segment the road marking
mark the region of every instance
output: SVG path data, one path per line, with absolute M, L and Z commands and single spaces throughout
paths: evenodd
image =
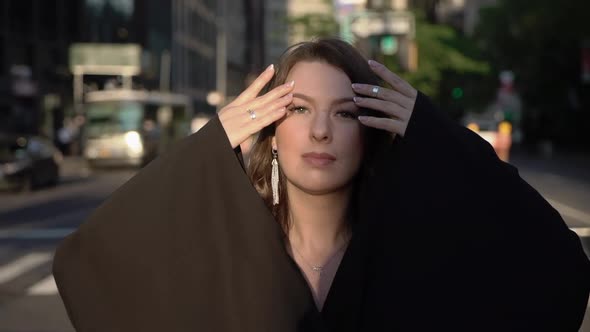
M 5 240 L 9 239 L 16 240 L 28 240 L 51 239 L 60 239 L 65 237 L 76 230 L 76 228 L 43 228 L 39 229 L 12 229 L 4 230 L 0 231 L 0 240 Z
M 10 263 L 0 267 L 0 285 L 14 279 L 28 271 L 49 261 L 53 258 L 51 253 L 40 253 L 30 253 Z
M 14 225 L 11 229 L 25 228 L 29 229 L 33 229 L 40 226 L 51 226 L 54 224 L 58 223 L 62 224 L 67 221 L 80 222 L 86 219 L 91 212 L 92 212 L 92 208 L 83 208 L 70 212 L 52 216 L 48 217 L 41 218 L 26 222 L 20 222 L 13 220 L 3 220 L 4 223 Z
M 567 216 L 576 220 L 584 223 L 590 226 L 590 215 L 582 211 L 567 205 L 551 199 L 546 199 L 550 204 L 563 215 Z
M 50 275 L 28 288 L 27 295 L 53 295 L 58 293 L 57 287 L 54 279 L 53 275 Z

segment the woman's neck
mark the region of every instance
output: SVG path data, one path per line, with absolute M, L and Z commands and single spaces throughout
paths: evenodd
M 347 219 L 347 209 L 351 195 L 351 187 L 347 188 L 343 190 L 323 195 L 312 195 L 303 191 L 293 186 L 289 186 L 288 191 L 291 226 L 288 237 L 291 244 L 297 247 L 299 250 L 309 254 L 316 254 L 320 256 L 330 255 L 336 247 L 340 247 L 349 239 L 349 229 Z

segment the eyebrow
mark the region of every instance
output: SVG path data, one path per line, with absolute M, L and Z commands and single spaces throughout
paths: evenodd
M 352 97 L 341 97 L 343 98 L 339 98 L 333 101 L 332 104 L 335 105 L 341 104 L 349 102 L 353 102 L 353 101 Z M 314 100 L 312 97 L 299 93 L 294 93 L 293 96 L 298 98 L 303 99 L 313 104 Z

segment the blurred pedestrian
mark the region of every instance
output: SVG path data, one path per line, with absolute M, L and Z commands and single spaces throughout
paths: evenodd
M 289 47 L 276 66 L 267 68 L 248 88 L 199 131 L 150 164 L 111 196 L 81 227 L 58 247 L 54 263 L 54 276 L 74 327 L 80 331 L 573 331 L 580 326 L 586 308 L 590 283 L 590 265 L 576 234 L 570 231 L 556 211 L 520 177 L 514 167 L 500 161 L 489 144 L 433 106 L 428 98 L 377 61 L 367 62 L 350 44 L 334 39 L 322 39 Z M 246 168 L 239 145 L 258 132 Z
M 79 128 L 73 120 L 69 118 L 65 118 L 63 122 L 63 126 L 59 129 L 57 135 L 60 148 L 61 146 L 62 152 L 66 155 L 72 155 L 76 153 L 74 145 L 78 135 Z

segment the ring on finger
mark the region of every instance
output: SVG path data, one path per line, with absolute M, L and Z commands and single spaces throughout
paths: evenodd
M 372 89 L 373 96 L 376 98 L 378 97 L 379 89 L 379 87 L 378 86 L 374 86 Z
M 256 119 L 256 113 L 253 111 L 255 110 L 249 109 L 246 111 L 249 113 L 250 117 L 252 120 Z

